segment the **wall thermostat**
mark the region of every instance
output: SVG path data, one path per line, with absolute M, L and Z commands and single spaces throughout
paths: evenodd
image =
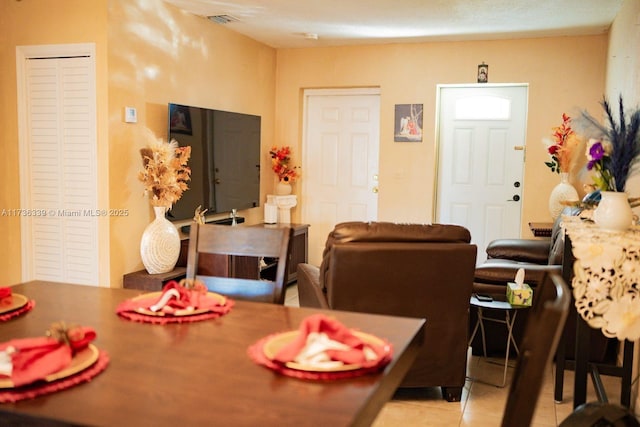
M 125 107 L 125 113 L 124 111 L 125 121 L 127 123 L 136 123 L 137 121 L 137 112 L 135 108 L 133 107 Z

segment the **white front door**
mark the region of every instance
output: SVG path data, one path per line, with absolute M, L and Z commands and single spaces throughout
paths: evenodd
M 473 242 L 478 246 L 478 264 L 486 259 L 485 247 L 493 239 L 519 237 L 521 228 L 521 212 L 528 85 L 473 85 L 468 86 L 439 86 L 438 177 L 436 211 L 437 222 L 462 225 L 470 230 Z
M 327 236 L 337 223 L 348 221 L 375 221 L 377 217 L 377 178 L 378 170 L 380 99 L 378 90 L 366 89 L 348 90 L 306 90 L 305 98 L 302 185 L 302 220 L 311 226 L 309 232 L 309 263 L 319 266 Z

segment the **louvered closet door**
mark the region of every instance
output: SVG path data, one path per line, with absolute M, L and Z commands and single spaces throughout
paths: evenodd
M 23 206 L 27 218 L 24 231 L 28 234 L 28 258 L 25 262 L 28 279 L 52 280 L 91 285 L 98 285 L 98 255 L 97 222 L 108 218 L 101 218 L 97 209 L 97 194 L 95 107 L 95 76 L 92 65 L 93 59 L 87 57 L 28 59 L 25 66 L 25 83 L 27 103 L 27 147 L 28 169 L 27 206 Z

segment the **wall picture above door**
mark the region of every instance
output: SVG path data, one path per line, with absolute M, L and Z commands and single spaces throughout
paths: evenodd
M 394 142 L 422 142 L 423 110 L 423 104 L 395 104 L 395 111 L 394 136 Z

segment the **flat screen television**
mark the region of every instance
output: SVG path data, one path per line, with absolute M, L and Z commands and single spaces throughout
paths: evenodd
M 167 214 L 167 218 L 172 221 L 180 221 L 193 219 L 197 206 L 207 209 L 206 215 L 217 214 L 259 206 L 260 190 L 260 157 L 261 117 L 259 116 L 169 103 L 169 140 L 175 139 L 180 146 L 191 146 L 191 155 L 188 165 L 191 169 L 191 178 L 189 188 Z

